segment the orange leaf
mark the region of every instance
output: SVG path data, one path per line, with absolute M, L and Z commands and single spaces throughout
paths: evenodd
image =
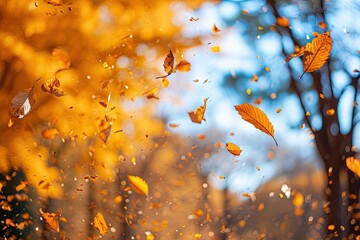
M 346 166 L 354 173 L 360 177 L 360 160 L 356 159 L 352 156 L 351 157 L 347 157 L 346 160 Z
M 215 23 L 212 28 L 212 31 L 215 33 L 221 32 L 221 31 L 216 25 Z
M 324 22 L 319 22 L 318 25 L 320 28 L 325 29 L 327 28 L 327 24 Z
M 328 109 L 327 111 L 326 109 L 326 114 L 329 116 L 333 116 L 335 113 L 335 109 Z
M 274 136 L 274 129 L 272 124 L 266 115 L 260 108 L 252 106 L 251 104 L 241 104 L 236 106 L 235 107 L 235 108 L 245 121 L 246 121 L 250 123 L 256 128 L 265 133 L 273 138 L 277 146 L 278 146 L 278 144 Z
M 134 191 L 138 193 L 138 194 L 142 194 L 148 196 L 148 193 L 149 189 L 148 185 L 145 180 L 138 176 L 136 176 L 128 175 L 128 179 Z
M 191 69 L 191 64 L 185 60 L 181 60 L 176 66 L 174 70 L 174 73 L 177 69 L 178 70 L 182 72 L 189 72 Z
M 205 120 L 204 115 L 205 114 L 206 106 L 208 98 L 205 98 L 204 101 L 204 105 L 199 107 L 194 111 L 190 112 L 188 112 L 188 114 L 192 122 L 201 124 L 202 120 L 206 121 Z
M 46 129 L 41 132 L 42 137 L 46 139 L 52 140 L 56 137 L 55 136 L 59 134 L 59 132 L 56 128 L 52 128 L 50 129 Z
M 281 26 L 282 27 L 288 27 L 290 23 L 290 21 L 285 17 L 277 17 L 276 21 L 277 25 Z
M 326 32 L 313 39 L 311 43 L 307 43 L 305 47 L 305 50 L 303 60 L 303 64 L 304 72 L 301 76 L 306 72 L 312 72 L 317 70 L 321 68 L 329 58 L 332 47 L 332 39 L 330 35 L 330 32 Z
M 232 154 L 236 156 L 239 156 L 241 154 L 242 150 L 236 145 L 230 142 L 228 142 L 227 144 L 226 142 L 226 147 L 228 151 Z
M 164 78 L 172 74 L 172 73 L 174 69 L 174 57 L 172 52 L 170 48 L 169 52 L 166 57 L 163 64 L 164 70 L 167 74 L 167 75 L 159 77 L 157 77 L 157 79 L 160 78 Z
M 49 93 L 57 97 L 60 97 L 65 95 L 64 91 L 60 88 L 60 81 L 55 77 L 51 79 L 42 84 L 41 88 L 43 92 Z
M 108 227 L 102 214 L 98 212 L 98 214 L 97 212 L 94 218 L 94 221 L 93 222 L 96 229 L 98 229 L 101 235 L 105 235 L 108 231 Z
M 289 62 L 292 59 L 296 57 L 300 57 L 300 56 L 304 55 L 305 50 L 305 46 L 301 47 L 298 51 L 294 51 L 296 52 L 289 54 L 287 57 L 286 55 L 285 62 Z
M 57 232 L 60 232 L 59 227 L 59 223 L 58 219 L 59 213 L 56 213 L 42 212 L 42 209 L 40 209 L 41 216 L 44 220 L 47 225 L 53 230 Z
M 104 119 L 101 119 L 99 126 L 99 135 L 100 137 L 103 141 L 105 143 L 107 142 L 109 137 L 111 133 L 113 123 L 112 122 L 110 117 L 106 116 L 105 117 Z

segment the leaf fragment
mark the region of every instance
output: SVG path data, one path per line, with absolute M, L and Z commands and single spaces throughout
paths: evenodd
M 205 97 L 203 106 L 198 107 L 195 111 L 188 112 L 188 114 L 192 122 L 196 123 L 201 124 L 202 120 L 206 121 L 204 117 L 205 112 L 208 99 L 207 97 L 206 99 Z
M 305 50 L 305 46 L 301 47 L 298 51 L 294 51 L 296 52 L 289 54 L 287 57 L 286 55 L 285 62 L 289 62 L 291 59 L 302 56 L 303 55 L 304 55 Z
M 212 31 L 215 33 L 218 33 L 222 31 L 216 26 L 216 25 L 215 23 L 212 27 Z
M 236 156 L 239 156 L 240 155 L 242 151 L 240 147 L 233 143 L 229 142 L 227 142 L 226 145 L 227 150 L 232 154 Z
M 138 176 L 128 175 L 128 179 L 134 191 L 140 194 L 148 196 L 149 187 L 148 186 L 147 182 L 145 180 Z
M 41 86 L 42 91 L 48 93 L 49 93 L 57 97 L 60 97 L 65 95 L 64 91 L 60 87 L 60 81 L 55 77 L 48 80 L 44 83 Z
M 274 136 L 274 129 L 272 124 L 266 115 L 261 109 L 250 104 L 239 104 L 241 105 L 236 105 L 235 108 L 238 112 L 241 117 L 246 121 L 250 123 L 256 128 L 261 131 L 270 136 L 273 138 L 277 146 L 278 146 L 278 144 Z
M 99 212 L 97 212 L 94 218 L 93 222 L 96 229 L 98 229 L 101 235 L 105 235 L 108 231 L 108 227 L 105 220 L 103 215 Z
M 219 45 L 217 45 L 210 48 L 211 51 L 217 53 L 215 52 L 220 52 L 221 49 Z
M 189 20 L 190 21 L 198 21 L 200 19 L 198 18 L 191 17 Z
M 360 160 L 356 159 L 352 156 L 351 157 L 347 157 L 346 160 L 346 165 L 348 168 L 349 169 L 354 173 L 360 177 Z
M 182 72 L 189 72 L 191 69 L 191 64 L 187 61 L 185 60 L 181 60 L 176 66 L 174 70 L 175 73 L 177 69 L 178 70 Z
M 105 118 L 101 119 L 99 126 L 99 135 L 100 137 L 103 141 L 105 143 L 107 142 L 109 137 L 111 133 L 113 122 L 112 124 L 111 118 L 106 115 Z
M 174 56 L 170 48 L 169 52 L 164 60 L 163 67 L 164 67 L 164 71 L 168 74 L 167 75 L 158 77 L 156 77 L 156 79 L 163 78 L 167 77 L 167 76 L 171 75 L 174 69 Z
M 44 220 L 45 222 L 50 228 L 51 229 L 57 232 L 60 232 L 59 225 L 58 217 L 61 215 L 59 213 L 55 213 L 43 212 L 41 208 L 40 210 L 41 216 Z

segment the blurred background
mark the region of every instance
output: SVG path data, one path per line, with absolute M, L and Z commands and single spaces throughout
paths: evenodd
M 354 239 L 359 233 L 359 178 L 346 168 L 345 160 L 349 157 L 359 158 L 359 105 L 360 33 L 356 23 L 360 15 L 360 4 L 355 0 L 333 1 L 306 0 L 228 1 L 125 1 L 11 0 L 3 3 L 0 9 L 0 134 L 0 186 L 1 238 L 8 239 L 295 239 Z M 301 57 L 285 63 L 285 58 L 320 34 L 330 31 L 333 43 L 330 58 L 320 70 L 303 74 Z M 243 120 L 233 106 L 247 102 L 263 110 L 273 124 L 278 147 L 271 138 Z M 190 62 L 190 69 L 175 71 L 167 77 L 163 67 L 164 60 L 171 49 L 176 66 L 182 60 Z M 207 97 L 205 120 L 198 124 L 191 121 L 188 114 L 204 104 Z M 149 185 L 149 194 L 140 193 L 128 175 L 140 176 Z M 228 141 L 242 148 L 241 156 L 234 156 L 225 149 Z M 103 227 L 96 224 L 96 213 L 103 214 Z

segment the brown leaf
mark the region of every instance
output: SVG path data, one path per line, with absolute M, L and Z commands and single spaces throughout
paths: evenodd
M 36 102 L 35 93 L 34 89 L 36 82 L 40 80 L 40 78 L 36 80 L 31 88 L 29 88 L 17 93 L 13 98 L 10 105 L 10 113 L 12 118 L 22 118 L 28 114 L 32 109 L 34 106 Z
M 42 209 L 40 209 L 41 216 L 44 220 L 45 222 L 50 228 L 51 229 L 57 232 L 60 232 L 59 225 L 59 223 L 58 218 L 60 214 L 58 213 L 56 213 L 42 212 Z
M 301 47 L 299 51 L 294 51 L 296 52 L 289 54 L 287 57 L 286 55 L 285 62 L 289 62 L 292 59 L 296 57 L 300 57 L 300 56 L 304 55 L 305 50 L 305 46 Z
M 143 95 L 146 95 L 146 98 L 149 99 L 160 99 L 156 96 L 154 95 L 157 93 L 158 89 L 156 86 L 155 88 L 153 88 L 145 92 Z
M 96 229 L 98 229 L 101 235 L 105 235 L 108 231 L 108 227 L 102 214 L 98 212 L 97 212 L 94 218 L 94 221 L 93 222 Z
M 156 79 L 163 78 L 167 77 L 167 76 L 171 75 L 174 69 L 174 57 L 172 52 L 170 48 L 169 52 L 164 60 L 163 67 L 164 67 L 164 71 L 168 74 L 167 75 L 158 77 L 156 77 Z
M 190 21 L 198 21 L 200 19 L 198 18 L 191 17 L 189 20 Z
M 138 194 L 142 194 L 148 196 L 148 193 L 149 189 L 148 185 L 145 180 L 138 176 L 136 176 L 128 175 L 128 179 L 134 191 L 138 193 Z
M 105 143 L 107 142 L 109 137 L 111 133 L 113 123 L 112 122 L 110 117 L 106 116 L 105 117 L 104 119 L 101 119 L 99 126 L 99 135 L 100 137 L 103 141 Z
M 42 91 L 48 93 L 49 93 L 57 97 L 60 97 L 65 95 L 64 91 L 60 87 L 60 81 L 55 77 L 48 80 L 44 83 L 41 86 Z
M 175 73 L 177 69 L 178 70 L 182 72 L 189 72 L 191 69 L 191 64 L 185 60 L 181 60 L 176 66 L 174 70 Z
M 206 121 L 205 120 L 204 115 L 205 114 L 206 106 L 208 98 L 205 98 L 204 101 L 204 105 L 199 107 L 194 111 L 190 112 L 188 112 L 188 114 L 192 122 L 196 123 L 201 124 L 202 120 Z
M 59 71 L 67 69 L 70 67 L 71 63 L 69 55 L 64 51 L 58 48 L 54 48 L 52 52 L 52 60 L 56 63 L 58 68 L 57 71 Z
M 232 154 L 236 156 L 239 156 L 240 155 L 242 151 L 236 144 L 229 142 L 227 144 L 226 142 L 226 147 L 228 151 Z
M 250 123 L 256 128 L 265 133 L 273 138 L 277 146 L 278 146 L 278 144 L 274 136 L 274 129 L 272 124 L 266 115 L 260 108 L 252 106 L 251 104 L 239 104 L 241 105 L 236 105 L 235 108 L 245 121 L 249 122 Z
M 305 50 L 303 59 L 303 64 L 304 72 L 301 76 L 300 79 L 304 74 L 306 72 L 312 72 L 317 70 L 321 68 L 329 58 L 331 50 L 332 50 L 332 39 L 330 35 L 330 31 L 325 33 L 321 34 L 316 38 L 313 39 L 311 43 L 307 43 L 305 47 Z

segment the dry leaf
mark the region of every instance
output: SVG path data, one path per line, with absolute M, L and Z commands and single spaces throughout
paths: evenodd
M 325 33 L 321 34 L 316 38 L 313 39 L 311 43 L 307 43 L 305 47 L 305 50 L 303 58 L 303 65 L 304 71 L 300 78 L 304 75 L 305 72 L 312 72 L 317 70 L 321 68 L 329 58 L 332 47 L 332 39 L 330 35 L 330 31 Z
M 221 48 L 220 50 L 220 46 L 216 45 L 217 46 L 214 46 L 210 48 L 212 52 L 220 52 Z
M 163 78 L 162 81 L 162 86 L 165 88 L 167 88 L 169 84 L 169 81 L 165 78 Z
M 245 121 L 249 122 L 250 123 L 255 127 L 261 131 L 271 136 L 274 140 L 277 146 L 278 146 L 278 144 L 274 136 L 274 129 L 272 124 L 266 115 L 260 108 L 252 106 L 251 104 L 242 104 L 235 106 L 235 108 Z
M 136 176 L 128 175 L 128 179 L 134 191 L 138 193 L 138 194 L 142 194 L 148 196 L 148 193 L 149 189 L 148 185 L 145 180 L 138 176 Z
M 99 126 L 99 135 L 100 137 L 103 141 L 105 143 L 107 142 L 109 137 L 111 133 L 113 123 L 112 122 L 110 117 L 106 116 L 105 117 L 104 119 L 101 119 Z
M 232 154 L 236 156 L 239 156 L 240 155 L 242 151 L 236 144 L 229 142 L 227 144 L 226 142 L 226 147 L 228 151 Z
M 176 66 L 174 70 L 175 73 L 177 69 L 178 70 L 182 72 L 189 72 L 191 69 L 191 64 L 185 60 L 181 60 Z
M 285 62 L 289 62 L 292 59 L 296 57 L 300 57 L 300 56 L 304 55 L 305 50 L 305 46 L 301 47 L 298 51 L 294 51 L 296 52 L 289 54 L 287 57 L 286 55 Z
M 277 17 L 276 22 L 276 24 L 282 27 L 288 27 L 290 23 L 290 21 L 285 17 Z
M 329 116 L 333 116 L 335 113 L 335 109 L 328 109 L 327 111 L 326 109 L 326 114 Z
M 282 110 L 283 109 L 279 108 L 276 110 L 276 113 L 280 113 Z
M 62 0 L 45 0 L 47 4 L 50 4 L 55 6 L 59 6 L 63 5 L 63 4 Z
M 105 235 L 108 231 L 108 227 L 102 214 L 98 212 L 98 214 L 97 212 L 94 218 L 94 221 L 93 222 L 96 229 L 98 229 L 101 235 Z
M 60 214 L 58 213 L 56 213 L 42 212 L 42 209 L 40 209 L 41 216 L 44 220 L 47 225 L 53 230 L 60 233 L 59 224 L 58 218 Z
M 218 33 L 222 31 L 215 25 L 217 24 L 214 24 L 212 28 L 212 30 L 214 33 Z
M 191 17 L 189 20 L 190 21 L 198 21 L 200 19 L 198 18 Z
M 347 157 L 346 160 L 346 166 L 354 173 L 360 177 L 360 160 L 356 159 L 352 156 L 351 157 Z
M 264 66 L 264 70 L 268 72 L 271 72 L 271 69 L 270 68 L 266 66 L 265 68 Z
M 170 123 L 169 122 L 169 126 L 172 128 L 176 128 L 180 126 L 180 124 Z
M 55 77 L 50 79 L 49 80 L 42 84 L 41 88 L 43 92 L 49 93 L 57 97 L 60 97 L 65 95 L 64 91 L 60 88 L 60 81 Z
M 146 95 L 146 98 L 149 99 L 158 99 L 156 100 L 160 99 L 156 96 L 154 95 L 158 92 L 158 88 L 156 87 L 154 88 L 153 88 L 145 92 L 143 95 Z
M 192 122 L 201 124 L 202 120 L 206 121 L 204 117 L 205 112 L 206 108 L 206 106 L 208 98 L 205 98 L 204 101 L 204 105 L 199 107 L 194 111 L 190 112 L 188 112 L 188 114 Z
M 327 28 L 327 24 L 324 22 L 319 22 L 318 25 L 320 28 L 325 29 Z
M 164 71 L 168 74 L 167 75 L 158 77 L 156 77 L 156 79 L 163 78 L 167 77 L 167 76 L 171 75 L 174 69 L 174 57 L 172 52 L 170 48 L 169 52 L 164 60 L 163 67 L 164 67 Z
M 59 134 L 59 131 L 55 128 L 50 128 L 52 129 L 47 129 L 42 131 L 41 133 L 42 137 L 46 139 L 52 140 L 56 137 L 55 136 Z
M 70 67 L 71 63 L 69 55 L 64 51 L 58 48 L 54 48 L 52 52 L 52 58 L 54 62 L 56 62 L 58 68 L 57 71 L 59 71 L 67 69 Z M 56 2 L 53 0 L 52 0 L 52 2 Z M 62 1 L 57 1 L 60 2 Z
M 253 74 L 252 78 L 249 80 L 252 82 L 257 82 L 258 80 L 258 76 L 255 74 Z
M 34 89 L 35 85 L 40 79 L 40 78 L 36 80 L 31 88 L 29 88 L 17 93 L 13 98 L 10 105 L 10 113 L 12 118 L 22 118 L 28 114 L 32 109 L 34 106 L 36 102 L 35 93 Z

